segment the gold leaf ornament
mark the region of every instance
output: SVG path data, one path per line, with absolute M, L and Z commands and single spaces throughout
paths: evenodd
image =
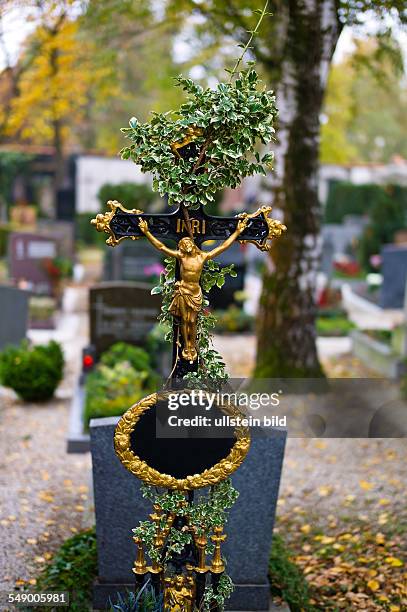
M 133 474 L 146 483 L 155 486 L 184 491 L 214 485 L 224 480 L 240 466 L 247 454 L 250 446 L 250 435 L 247 427 L 235 427 L 235 433 L 236 441 L 228 455 L 213 466 L 198 474 L 189 475 L 184 478 L 180 479 L 170 475 L 161 473 L 139 457 L 131 449 L 131 442 L 130 437 L 141 415 L 159 401 L 168 398 L 170 392 L 164 393 L 154 393 L 142 399 L 131 407 L 122 417 L 116 427 L 114 438 L 114 445 L 116 454 L 123 465 Z M 218 407 L 224 411 L 235 416 L 242 416 L 239 410 L 234 406 L 227 404 Z

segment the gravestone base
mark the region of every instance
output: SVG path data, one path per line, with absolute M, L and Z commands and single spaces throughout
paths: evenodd
M 225 610 L 239 612 L 244 611 L 248 612 L 267 611 L 270 609 L 270 586 L 268 582 L 265 584 L 245 584 L 243 585 L 235 584 L 235 589 L 231 597 L 225 604 Z M 97 610 L 106 610 L 106 605 L 110 600 L 114 603 L 119 592 L 124 595 L 128 592 L 134 590 L 134 583 L 122 584 L 102 583 L 98 581 L 95 583 L 93 593 L 93 607 Z
M 225 609 L 253 611 L 269 610 L 270 592 L 268 582 L 268 568 L 274 522 L 286 437 L 286 433 L 275 429 L 268 437 L 253 439 L 245 461 L 232 476 L 233 485 L 239 492 L 239 497 L 229 514 L 225 529 L 228 538 L 222 547 L 222 553 L 227 560 L 227 571 L 237 588 Z M 115 427 L 119 419 L 115 417 L 91 420 L 90 426 L 98 558 L 98 579 L 94 593 L 94 608 L 105 609 L 110 596 L 128 585 L 134 585 L 134 575 L 132 569 L 137 549 L 132 539 L 132 530 L 142 520 L 147 520 L 152 509 L 150 502 L 142 497 L 140 490 L 140 481 L 122 466 L 114 451 L 113 442 Z

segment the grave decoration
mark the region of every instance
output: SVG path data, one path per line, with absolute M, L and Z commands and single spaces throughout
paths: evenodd
M 260 86 L 257 74 L 250 63 L 248 70 L 237 71 L 248 44 L 230 74 L 229 83 L 220 83 L 215 90 L 204 89 L 187 78 L 179 77 L 176 83 L 186 91 L 187 100 L 175 114 L 155 114 L 149 123 L 141 124 L 134 117 L 123 131 L 132 144 L 122 150 L 122 157 L 140 165 L 142 171 L 154 174 L 153 187 L 175 207 L 173 212 L 158 214 L 144 213 L 139 209 L 128 210 L 118 201 L 108 201 L 109 212 L 98 215 L 92 222 L 98 231 L 108 234 L 107 244 L 112 247 L 126 239 L 137 240 L 146 238 L 154 248 L 166 255 L 166 269 L 153 293 L 162 295 L 161 321 L 173 324 L 167 338 L 173 341 L 173 367 L 165 389 L 141 399 L 124 414 L 117 425 L 114 438 L 115 451 L 122 464 L 143 482 L 143 493 L 153 504 L 152 520 L 142 522 L 134 529 L 136 590 L 141 590 L 149 578 L 157 595 L 162 595 L 164 611 L 190 611 L 198 609 L 221 610 L 233 587 L 225 569 L 221 547 L 227 535 L 223 532 L 227 509 L 231 507 L 238 494 L 228 478 L 241 464 L 249 451 L 250 437 L 247 427 L 237 426 L 231 436 L 206 438 L 200 437 L 170 439 L 156 436 L 156 426 L 167 409 L 169 396 L 187 389 L 217 390 L 227 377 L 222 359 L 211 346 L 210 333 L 214 318 L 203 310 L 209 303 L 208 294 L 212 286 L 222 287 L 226 273 L 233 273 L 233 266 L 221 269 L 214 259 L 236 241 L 254 243 L 260 250 L 267 251 L 273 238 L 280 236 L 286 227 L 270 217 L 271 207 L 264 206 L 252 213 L 241 213 L 234 218 L 206 215 L 205 207 L 218 189 L 238 186 L 243 177 L 258 173 L 265 174 L 273 159 L 273 153 L 260 154 L 258 145 L 267 145 L 274 137 L 273 123 L 277 113 L 273 93 Z M 216 410 L 235 417 L 241 413 L 229 403 L 217 405 Z M 220 242 L 213 249 L 201 248 L 208 240 Z M 186 414 L 194 414 L 192 403 L 184 409 Z M 253 35 L 267 12 L 263 9 Z

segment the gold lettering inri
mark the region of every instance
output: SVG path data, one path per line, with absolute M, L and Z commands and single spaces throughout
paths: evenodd
M 193 234 L 205 234 L 206 230 L 206 220 L 202 218 L 202 220 L 191 218 L 190 223 Z M 187 231 L 187 226 L 185 220 L 181 219 L 177 219 L 176 230 L 177 234 L 182 232 Z

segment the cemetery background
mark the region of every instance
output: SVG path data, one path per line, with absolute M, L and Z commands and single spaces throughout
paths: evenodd
M 38 220 L 35 229 L 25 205 L 13 216 L 18 235 L 23 221 L 25 237 L 34 230 L 46 238 L 35 237 L 34 252 L 45 239 L 48 251 L 41 259 L 53 260 L 39 267 L 48 282 L 45 295 L 31 301 L 31 324 L 28 335 L 36 344 L 55 338 L 63 344 L 67 363 L 65 377 L 56 399 L 43 406 L 23 404 L 2 387 L 1 435 L 6 450 L 5 473 L 2 480 L 1 525 L 5 534 L 3 588 L 11 588 L 34 580 L 67 536 L 93 523 L 88 455 L 65 455 L 65 442 L 71 394 L 81 371 L 81 348 L 87 344 L 89 324 L 86 293 L 89 285 L 104 279 L 128 281 L 128 272 L 135 268 L 124 248 L 117 263 L 106 260 L 102 271 L 102 252 L 97 244 L 89 249 L 87 230 L 75 235 L 83 240 L 80 251 L 72 242 L 73 178 L 69 179 L 74 163 L 68 165 L 66 177 L 60 186 L 53 155 L 38 152 L 45 135 L 36 135 L 29 145 L 8 135 L 3 138 L 2 162 L 14 165 L 16 177 L 10 194 L 10 184 L 5 187 L 8 204 L 33 197 L 33 185 L 41 186 L 42 217 L 46 211 L 58 220 Z M 363 608 L 363 600 L 367 598 L 367 609 L 402 609 L 399 581 L 403 582 L 405 535 L 405 446 L 402 440 L 369 440 L 356 444 L 351 440 L 288 440 L 275 533 L 281 535 L 310 584 L 311 598 L 321 605 L 341 597 L 339 575 L 349 594 L 345 605 Z M 321 310 L 318 321 L 320 357 L 328 376 L 356 376 L 401 375 L 406 346 L 397 337 L 402 334 L 405 258 L 405 224 L 396 210 L 406 210 L 405 191 L 388 189 L 387 184 L 405 185 L 406 162 L 399 158 L 390 161 L 390 154 L 406 155 L 391 135 L 386 134 L 386 147 L 393 142 L 393 150 L 386 153 L 388 175 L 372 164 L 374 157 L 382 155 L 382 147 L 374 144 L 368 154 L 365 175 L 355 166 L 324 166 L 320 180 L 321 193 L 331 172 L 331 188 L 327 197 L 322 270 L 318 292 Z M 246 274 L 238 288 L 250 295 L 241 311 L 241 295 L 233 296 L 238 305 L 222 314 L 219 329 L 230 333 L 217 335 L 215 341 L 233 375 L 248 375 L 256 361 L 252 318 L 261 279 L 252 249 L 244 253 Z M 380 278 L 365 275 L 377 271 L 374 261 L 360 267 L 355 241 L 367 225 L 379 227 L 384 218 L 373 214 L 383 206 L 395 223 L 379 241 L 383 245 L 392 240 L 399 246 L 382 251 L 383 288 L 381 293 L 373 289 Z M 262 187 L 248 182 L 237 195 L 225 194 L 223 204 L 237 210 L 245 207 Z M 112 143 L 100 147 L 114 153 L 121 145 L 112 134 L 132 113 L 129 107 L 110 127 Z M 358 182 L 378 182 L 383 188 L 366 188 L 367 196 L 351 185 L 332 184 L 335 177 Z M 363 132 L 355 119 L 343 128 L 347 143 Z M 329 156 L 330 126 L 323 133 L 322 160 L 341 161 Z M 349 321 L 369 334 L 351 333 L 359 360 L 350 354 Z M 2 269 L 4 283 L 13 278 L 12 267 L 4 257 Z M 143 52 L 149 57 L 163 53 L 150 40 Z M 76 219 L 76 233 L 92 215 L 80 208 L 81 216 Z M 61 284 L 61 278 L 69 274 L 66 258 L 75 264 L 73 279 Z M 24 337 L 26 315 L 22 304 L 22 322 L 15 338 Z M 29 163 L 38 165 L 34 173 L 27 169 L 27 151 L 35 151 Z M 294 579 L 298 593 L 284 592 L 285 598 L 305 597 Z M 48 444 L 50 427 L 56 433 L 51 448 Z M 144 261 L 144 268 L 151 266 L 154 277 L 155 261 Z M 287 571 L 285 567 L 275 579 L 278 584 Z M 244 341 L 245 359 L 237 357 Z M 29 288 L 35 287 L 36 278 L 28 278 Z M 96 171 L 104 176 L 108 162 Z M 340 208 L 341 214 L 329 216 L 329 211 Z M 26 270 L 19 285 L 26 288 Z M 28 485 L 26 474 L 31 469 L 33 477 Z M 326 108 L 328 116 L 334 117 L 335 109 Z M 138 180 L 136 166 L 132 166 L 134 181 Z M 7 244 L 12 246 L 17 237 L 7 238 Z M 55 327 L 46 331 L 32 329 L 36 327 Z M 246 335 L 228 335 L 238 329 Z M 115 178 L 119 164 L 127 164 L 115 160 Z M 169 39 L 160 41 L 160 45 L 172 44 Z M 51 272 L 50 262 L 60 269 Z M 355 218 L 363 210 L 365 219 Z M 366 219 L 367 206 L 373 211 Z M 11 229 L 7 222 L 4 235 Z M 343 510 L 338 518 L 338 504 Z M 97 12 L 89 17 L 98 20 Z M 367 256 L 380 254 L 375 250 Z

